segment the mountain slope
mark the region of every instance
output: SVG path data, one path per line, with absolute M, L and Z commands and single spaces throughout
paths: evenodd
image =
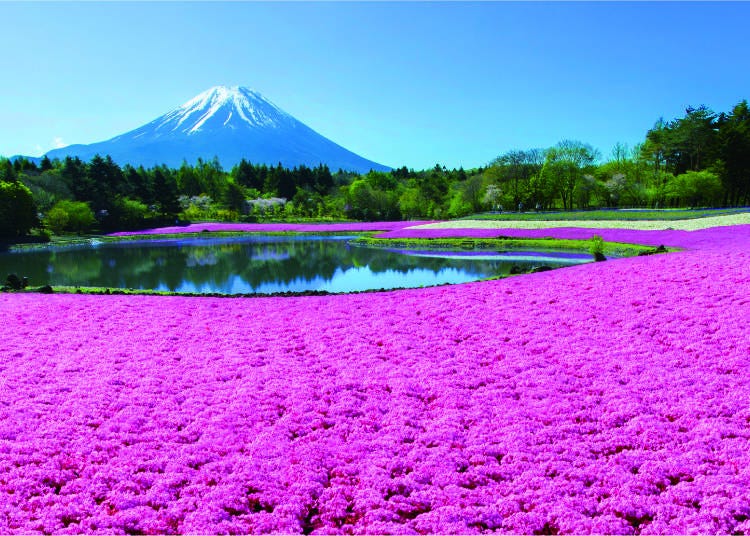
M 251 162 L 272 165 L 280 163 L 289 168 L 303 164 L 312 167 L 322 163 L 334 170 L 342 169 L 360 172 L 390 168 L 363 158 L 322 136 L 273 104 L 257 92 L 241 87 L 216 86 L 198 95 L 181 106 L 136 129 L 105 141 L 88 145 L 73 145 L 45 153 L 50 158 L 63 158 L 69 154 L 87 160 L 97 154 L 109 154 L 117 163 L 150 166 L 164 163 L 173 167 L 179 166 L 183 160 L 193 164 L 199 157 L 208 160 L 217 156 L 224 167 L 231 167 L 243 158 Z

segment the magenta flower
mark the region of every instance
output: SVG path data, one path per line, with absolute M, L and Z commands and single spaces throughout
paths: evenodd
M 682 252 L 596 263 L 507 279 L 452 286 L 357 295 L 243 299 L 169 297 L 0 294 L 0 319 L 5 327 L 0 352 L 0 533 L 482 533 L 747 533 L 750 529 L 750 308 L 750 225 L 689 232 L 561 229 L 517 234 L 583 238 L 597 233 L 605 239 L 682 247 Z
M 109 236 L 122 236 L 211 232 L 334 232 L 361 232 L 397 230 L 406 227 L 432 223 L 428 221 L 411 221 L 409 222 L 355 222 L 308 224 L 268 224 L 246 223 L 197 223 L 186 225 L 144 230 L 113 233 Z

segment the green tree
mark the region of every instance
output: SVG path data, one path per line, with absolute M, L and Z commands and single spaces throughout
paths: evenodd
M 708 168 L 716 158 L 717 127 L 716 120 L 718 116 L 704 105 L 697 108 L 687 107 L 685 117 L 675 120 L 670 124 L 671 138 L 671 150 L 667 156 L 672 164 L 674 173 L 679 174 L 689 171 L 697 171 Z
M 77 199 L 81 199 L 86 188 L 85 182 L 86 174 L 85 164 L 77 157 L 73 157 L 67 156 L 63 162 L 61 172 L 61 177 L 72 193 Z
M 747 101 L 743 100 L 735 106 L 730 114 L 721 117 L 719 121 L 719 154 L 722 161 L 723 173 L 721 178 L 724 191 L 724 203 L 735 205 L 750 203 L 750 111 Z
M 13 165 L 13 163 L 8 159 L 0 157 L 0 181 L 11 182 L 15 182 L 17 179 L 17 172 Z
M 531 177 L 529 181 L 529 196 L 545 210 L 553 207 L 556 194 L 556 190 L 552 180 L 552 174 L 548 172 L 546 166 L 543 166 L 539 173 Z M 510 207 L 513 209 L 516 207 Z
M 642 157 L 643 151 L 641 146 L 631 151 L 624 144 L 618 143 L 613 149 L 609 160 L 598 166 L 594 174 L 598 181 L 589 187 L 591 199 L 598 196 L 601 204 L 612 207 L 637 206 L 644 206 L 647 201 L 646 191 L 649 183 L 655 177 L 650 164 Z M 581 198 L 581 192 L 577 192 L 577 198 Z M 581 184 L 581 188 L 585 188 L 585 184 Z
M 470 204 L 466 200 L 461 189 L 455 188 L 457 189 L 452 189 L 449 199 L 447 213 L 450 218 L 456 218 L 466 216 L 473 212 Z
M 395 190 L 398 186 L 398 180 L 390 173 L 375 171 L 370 170 L 363 178 L 373 187 L 373 189 L 385 191 Z
M 59 169 L 52 168 L 52 169 L 36 174 L 22 175 L 22 181 L 31 191 L 38 210 L 42 212 L 46 212 L 58 201 L 62 199 L 72 199 L 72 194 L 66 184 L 62 181 Z
M 667 197 L 674 206 L 688 206 L 692 207 L 705 206 L 713 206 L 717 203 L 721 196 L 722 188 L 721 183 L 717 175 L 708 171 L 690 171 L 674 177 L 668 186 L 667 193 Z
M 597 156 L 596 151 L 589 145 L 575 140 L 563 140 L 547 151 L 543 172 L 547 176 L 554 187 L 555 192 L 560 198 L 564 210 L 572 209 L 575 188 L 585 173 L 589 171 Z
M 399 209 L 404 218 L 408 220 L 412 220 L 426 215 L 425 212 L 426 206 L 420 192 L 419 188 L 415 187 L 411 187 L 403 190 L 398 199 Z
M 660 200 L 658 192 L 662 192 L 666 185 L 666 178 L 669 173 L 667 169 L 667 153 L 669 150 L 669 133 L 666 122 L 661 117 L 647 133 L 645 142 L 640 147 L 640 160 L 646 164 L 651 170 L 651 178 L 647 185 L 650 191 L 655 193 L 652 197 L 652 203 L 657 204 Z
M 348 189 L 348 194 L 349 214 L 351 218 L 356 219 L 369 221 L 375 219 L 376 207 L 375 193 L 371 185 L 365 179 L 358 179 L 351 184 Z
M 26 186 L 19 182 L 12 182 L 0 181 L 0 237 L 7 238 L 15 238 L 24 236 L 34 227 L 38 224 L 36 208 L 31 191 Z
M 422 196 L 428 206 L 427 215 L 431 217 L 440 217 L 439 211 L 445 203 L 449 188 L 449 183 L 445 168 L 437 164 L 432 170 L 419 174 L 416 182 Z
M 329 193 L 334 186 L 334 183 L 332 175 L 328 166 L 324 164 L 320 164 L 314 171 L 314 190 L 321 195 L 325 195 Z
M 574 200 L 578 209 L 585 209 L 590 207 L 592 201 L 597 195 L 601 189 L 599 183 L 593 175 L 589 174 L 584 174 L 578 181 L 574 193 Z
M 93 224 L 97 221 L 92 210 L 88 203 L 77 201 L 65 200 L 61 200 L 47 213 L 45 221 L 50 230 L 56 234 L 60 234 L 67 231 L 81 233 L 90 230 Z
M 53 169 L 53 167 L 52 163 L 48 157 L 47 155 L 44 155 L 40 163 L 40 171 L 44 172 Z
M 242 186 L 260 191 L 264 188 L 263 180 L 259 171 L 256 167 L 243 158 L 238 165 L 233 168 L 231 173 L 237 183 Z
M 228 181 L 224 192 L 223 201 L 229 210 L 239 213 L 245 212 L 246 202 L 246 196 L 244 188 L 234 180 L 230 179 Z
M 226 174 L 224 173 L 218 158 L 214 157 L 211 161 L 205 161 L 199 158 L 197 163 L 193 170 L 195 176 L 195 180 L 200 191 L 193 191 L 183 190 L 183 192 L 189 195 L 198 195 L 202 193 L 208 194 L 213 199 L 221 199 L 226 180 Z
M 156 203 L 159 207 L 161 214 L 168 217 L 173 217 L 179 212 L 180 208 L 178 200 L 178 194 L 177 183 L 173 172 L 168 168 L 161 166 L 153 169 L 153 184 L 154 198 Z
M 147 205 L 154 204 L 154 200 L 153 189 L 149 173 L 141 166 L 137 168 L 130 165 L 125 165 L 122 171 L 124 184 L 120 191 L 122 192 L 122 196 L 139 200 Z
M 102 157 L 99 155 L 95 155 L 86 167 L 86 175 L 85 182 L 86 190 L 79 195 L 76 196 L 79 200 L 91 202 L 94 210 L 109 210 L 115 197 L 121 193 L 121 188 L 124 183 L 122 172 L 119 166 L 114 162 L 110 156 Z
M 295 182 L 293 173 L 290 170 L 283 168 L 280 163 L 276 171 L 277 183 L 277 187 L 276 191 L 279 197 L 289 200 L 293 198 L 296 193 L 297 186 Z
M 461 182 L 456 182 L 456 188 L 460 194 L 462 200 L 468 208 L 468 213 L 476 213 L 482 211 L 484 207 L 485 180 L 481 174 L 476 174 Z
M 176 178 L 179 191 L 181 193 L 188 196 L 197 196 L 208 191 L 204 184 L 200 181 L 198 175 L 193 168 L 184 160 L 177 172 Z
M 107 222 L 109 226 L 119 229 L 135 229 L 144 226 L 150 215 L 150 212 L 147 205 L 140 201 L 124 197 L 118 197 L 112 204 Z
M 519 203 L 529 201 L 529 182 L 533 176 L 538 175 L 545 161 L 545 152 L 539 149 L 533 149 L 528 151 L 516 150 L 510 151 L 495 159 L 485 171 L 485 176 L 493 183 L 497 184 L 509 199 L 506 200 L 516 208 Z

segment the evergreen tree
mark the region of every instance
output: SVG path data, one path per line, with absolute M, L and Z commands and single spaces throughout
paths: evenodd
M 53 167 L 52 163 L 48 157 L 47 155 L 44 155 L 40 163 L 40 169 L 42 172 L 51 170 Z
M 111 207 L 113 201 L 116 196 L 122 193 L 127 193 L 121 191 L 124 182 L 122 172 L 118 165 L 108 156 L 103 158 L 99 155 L 95 155 L 86 167 L 86 181 L 87 189 L 86 196 L 82 200 L 91 201 L 94 211 L 107 210 Z
M 233 168 L 232 175 L 238 184 L 250 189 L 254 189 L 259 191 L 263 189 L 263 181 L 257 168 L 243 158 L 238 165 Z
M 8 159 L 4 158 L 0 158 L 0 180 L 8 182 L 13 182 L 17 181 L 17 172 L 12 162 Z
M 279 178 L 277 191 L 280 198 L 292 199 L 296 192 L 296 186 L 293 173 L 286 169 L 282 168 L 277 170 Z
M 262 190 L 265 193 L 273 194 L 274 195 L 278 195 L 279 178 L 279 172 L 282 168 L 280 162 L 277 167 L 270 166 L 265 170 L 264 177 L 264 182 Z
M 178 190 L 176 180 L 173 172 L 165 166 L 162 166 L 153 168 L 153 183 L 154 199 L 161 211 L 162 215 L 169 217 L 173 217 L 179 212 L 180 208 L 178 201 Z
M 228 180 L 224 193 L 223 202 L 229 209 L 238 213 L 243 213 L 245 209 L 245 202 L 246 198 L 244 188 L 233 180 Z
M 61 173 L 62 180 L 64 181 L 75 198 L 79 200 L 90 200 L 90 196 L 88 195 L 89 189 L 87 182 L 86 165 L 77 157 L 73 157 L 67 156 L 63 161 Z
M 747 101 L 743 100 L 735 106 L 730 114 L 726 116 L 722 116 L 719 122 L 720 157 L 723 164 L 723 171 L 722 182 L 724 190 L 724 200 L 725 204 L 737 205 L 750 203 L 750 111 Z
M 148 175 L 142 166 L 138 170 L 129 164 L 124 166 L 122 171 L 123 179 L 123 184 L 119 192 L 126 197 L 134 199 L 139 199 L 149 205 L 152 201 L 152 193 L 148 179 Z
M 679 174 L 689 171 L 698 171 L 708 168 L 713 162 L 716 156 L 716 148 L 717 134 L 716 123 L 717 115 L 705 106 L 701 106 L 697 108 L 687 107 L 685 116 L 670 123 L 668 130 L 669 151 L 666 156 L 672 167 L 672 173 Z
M 314 181 L 314 190 L 321 195 L 326 195 L 334 185 L 333 177 L 327 165 L 321 163 L 314 171 L 315 178 Z
M 206 192 L 203 185 L 199 179 L 198 175 L 193 167 L 184 160 L 177 173 L 177 178 L 178 188 L 181 193 L 190 197 L 199 195 Z

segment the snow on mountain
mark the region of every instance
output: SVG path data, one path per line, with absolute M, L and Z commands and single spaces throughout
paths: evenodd
M 69 154 L 87 160 L 97 154 L 109 154 L 117 163 L 150 166 L 164 164 L 175 167 L 186 161 L 193 164 L 199 157 L 208 160 L 217 156 L 224 167 L 229 168 L 244 158 L 250 162 L 274 165 L 280 163 L 286 167 L 305 165 L 312 167 L 325 163 L 333 170 L 343 169 L 360 172 L 390 169 L 355 154 L 319 134 L 276 106 L 258 92 L 242 87 L 216 86 L 196 96 L 180 106 L 143 126 L 105 141 L 88 145 L 74 145 L 47 152 L 48 158 L 63 158 Z
M 216 86 L 198 95 L 178 108 L 166 114 L 143 128 L 149 127 L 158 132 L 180 132 L 186 134 L 192 134 L 205 130 L 225 128 L 251 128 L 255 127 L 276 128 L 293 124 L 294 118 L 263 97 L 260 93 L 241 87 Z

